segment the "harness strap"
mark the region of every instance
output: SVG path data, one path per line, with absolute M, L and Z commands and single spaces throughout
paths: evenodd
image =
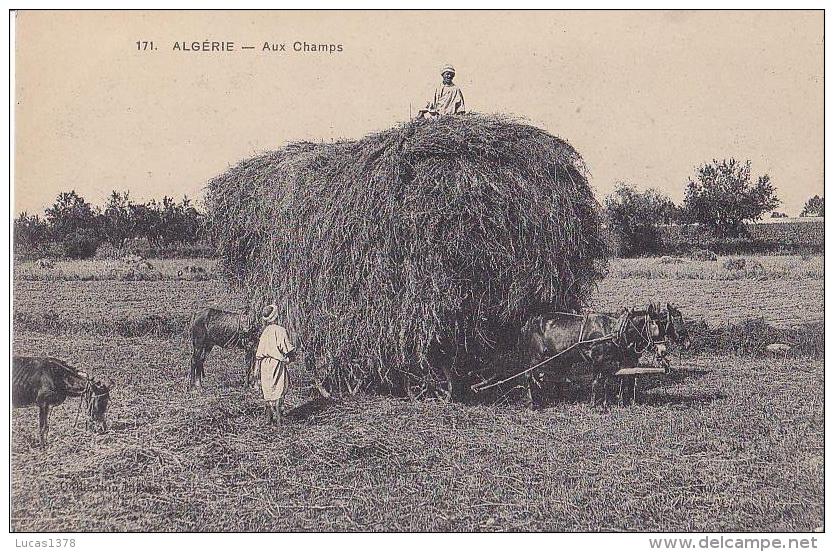
M 579 341 L 573 344 L 569 347 L 558 353 L 549 357 L 533 366 L 502 380 L 484 385 L 473 384 L 470 388 L 476 393 L 505 383 L 530 372 L 548 363 L 582 345 L 592 344 L 604 341 L 610 341 L 614 338 L 614 334 L 609 334 L 602 337 L 583 341 Z
M 622 349 L 633 349 L 636 354 L 641 354 L 657 343 L 651 338 L 649 325 L 651 321 L 649 315 L 643 315 L 644 327 L 643 331 L 635 324 L 632 316 L 634 309 L 633 306 L 619 318 L 615 331 L 599 338 L 583 340 L 586 324 L 589 318 L 589 314 L 580 315 L 573 313 L 556 313 L 560 314 L 568 314 L 579 317 L 583 317 L 578 341 L 562 351 L 551 356 L 529 368 L 501 380 L 484 385 L 475 384 L 470 387 L 476 393 L 505 383 L 530 372 L 583 345 L 593 344 L 605 341 L 613 341 L 616 346 Z M 641 352 L 637 350 L 638 346 L 637 342 L 629 343 L 626 338 L 627 328 L 632 326 L 646 342 Z M 587 360 L 584 349 L 579 352 Z
M 589 319 L 589 314 L 585 313 L 582 323 L 580 327 L 580 332 L 579 334 L 578 343 L 582 343 L 584 335 L 586 325 Z M 586 362 L 590 360 L 585 350 L 580 348 L 580 354 Z
M 580 327 L 580 331 L 579 335 L 578 342 L 582 342 L 582 339 L 584 335 L 584 329 L 589 317 L 587 312 L 583 318 L 583 319 L 582 323 Z

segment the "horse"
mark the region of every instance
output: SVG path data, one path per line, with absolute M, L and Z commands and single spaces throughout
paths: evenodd
M 48 357 L 22 357 L 14 356 L 12 366 L 12 402 L 14 408 L 39 406 L 39 439 L 41 447 L 45 447 L 48 430 L 48 417 L 50 407 L 61 405 L 69 397 L 81 397 L 80 410 L 85 403 L 88 420 L 85 424 L 88 430 L 91 426 L 97 432 L 105 432 L 107 428 L 105 416 L 110 396 L 108 385 L 94 380 L 82 372 L 57 359 Z
M 205 374 L 204 365 L 207 356 L 214 347 L 243 349 L 245 354 L 244 386 L 248 387 L 254 372 L 255 354 L 258 338 L 258 326 L 250 321 L 249 316 L 244 313 L 230 312 L 208 307 L 196 312 L 192 319 L 190 331 L 192 347 L 189 387 L 202 387 L 202 378 Z
M 620 368 L 636 366 L 642 353 L 656 347 L 655 342 L 660 334 L 660 328 L 647 311 L 632 310 L 623 311 L 619 316 L 597 313 L 580 314 L 568 313 L 553 313 L 538 315 L 531 318 L 523 326 L 519 343 L 527 357 L 530 367 L 526 373 L 527 401 L 528 407 L 535 408 L 539 402 L 535 390 L 540 385 L 532 368 L 539 364 L 551 364 L 547 371 L 564 371 L 572 365 L 581 362 L 590 362 L 594 375 L 591 388 L 591 404 L 596 405 L 600 386 L 604 389 L 608 379 Z M 608 393 L 603 394 L 603 403 L 608 404 Z

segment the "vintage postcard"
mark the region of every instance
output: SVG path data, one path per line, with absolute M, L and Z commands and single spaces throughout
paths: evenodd
M 824 525 L 824 10 L 657 11 L 19 11 L 13 12 L 13 188 L 10 523 L 11 532 L 404 532 L 709 533 L 721 541 L 643 542 L 644 548 L 741 548 L 728 533 L 795 533 L 768 547 L 815 548 Z

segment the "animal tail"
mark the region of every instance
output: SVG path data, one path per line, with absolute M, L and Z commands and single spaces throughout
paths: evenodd
M 529 360 L 530 348 L 530 341 L 534 328 L 536 316 L 527 319 L 522 325 L 519 331 L 516 345 L 518 361 L 524 363 Z

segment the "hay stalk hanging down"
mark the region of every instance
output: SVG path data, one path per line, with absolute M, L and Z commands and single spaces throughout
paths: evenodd
M 245 291 L 254 310 L 272 300 L 287 310 L 283 323 L 310 349 L 314 349 L 323 372 L 318 375 L 337 391 L 401 383 L 401 376 L 427 381 L 437 378 L 439 364 L 460 353 L 483 359 L 515 339 L 515 332 L 525 318 L 544 309 L 575 309 L 585 300 L 603 268 L 604 246 L 600 235 L 598 207 L 589 186 L 581 156 L 566 142 L 539 129 L 501 116 L 472 115 L 411 122 L 358 140 L 327 144 L 298 143 L 243 161 L 208 183 L 206 199 L 212 235 L 231 283 Z

